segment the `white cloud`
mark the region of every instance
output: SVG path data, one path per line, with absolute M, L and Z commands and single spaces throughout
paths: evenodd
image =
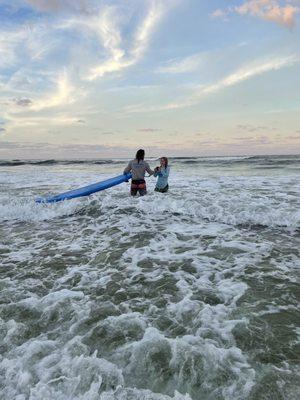
M 75 102 L 77 98 L 81 98 L 84 94 L 80 89 L 75 87 L 71 82 L 68 74 L 66 70 L 64 70 L 57 74 L 55 78 L 52 79 L 56 89 L 48 93 L 43 92 L 40 96 L 38 93 L 31 93 L 31 98 L 23 97 L 12 98 L 3 102 L 2 107 L 2 113 L 5 114 L 5 118 L 9 120 L 20 118 L 19 114 L 26 114 L 26 118 L 30 120 L 32 115 L 34 113 L 49 109 L 67 106 Z
M 158 107 L 154 107 L 143 105 L 133 105 L 126 107 L 125 112 L 129 114 L 132 113 L 151 112 L 183 108 L 195 105 L 203 98 L 208 95 L 216 93 L 229 87 L 237 85 L 245 81 L 268 72 L 271 71 L 275 71 L 295 64 L 299 62 L 299 58 L 294 55 L 289 56 L 273 57 L 267 59 L 260 59 L 239 68 L 237 70 L 216 82 L 208 85 L 203 85 L 199 87 L 183 100 L 166 104 Z
M 255 76 L 260 75 L 269 71 L 278 70 L 284 67 L 290 66 L 297 62 L 298 58 L 294 56 L 275 57 L 268 60 L 261 60 L 255 61 L 245 66 L 240 68 L 233 73 L 229 75 L 215 84 L 203 88 L 202 93 L 211 93 L 216 92 L 224 88 L 235 85 L 239 83 L 249 79 Z
M 12 66 L 17 62 L 18 62 L 19 58 L 17 51 L 28 35 L 25 30 L 18 30 L 14 31 L 0 31 L 0 69 L 6 68 Z
M 0 25 L 0 70 L 12 67 L 18 71 L 26 65 L 36 61 L 45 59 L 49 52 L 57 46 L 58 42 L 52 35 L 53 28 L 51 26 L 39 22 L 31 25 L 23 25 L 15 29 L 6 27 L 2 28 Z
M 108 55 L 107 60 L 91 69 L 88 75 L 88 79 L 92 80 L 96 78 L 101 77 L 108 73 L 117 72 L 133 64 L 133 60 L 127 59 L 125 56 L 126 52 L 122 47 L 122 36 L 119 29 L 120 21 L 120 17 L 117 13 L 115 7 L 107 7 L 100 16 L 92 21 L 89 21 L 89 27 L 95 30 L 100 40 Z
M 218 9 L 217 9 L 210 15 L 214 18 L 221 18 L 226 19 L 228 13 L 226 10 Z
M 84 79 L 91 80 L 103 77 L 106 74 L 119 72 L 138 63 L 142 58 L 149 45 L 151 37 L 160 20 L 170 5 L 174 4 L 174 0 L 163 1 L 161 0 L 149 0 L 144 3 L 149 6 L 146 10 L 146 15 L 140 21 L 133 33 L 131 31 L 131 26 L 125 26 L 126 23 L 131 22 L 130 16 L 138 10 L 135 4 L 132 8 L 128 9 L 122 3 L 118 6 L 114 5 L 103 5 L 100 10 L 92 14 L 73 15 L 57 25 L 57 29 L 74 29 L 78 31 L 87 38 L 96 38 L 97 42 L 94 43 L 94 47 L 97 43 L 101 45 L 105 51 L 105 55 L 101 54 L 99 49 L 99 59 L 102 55 L 103 59 L 97 63 L 93 61 L 95 65 L 89 68 L 88 72 L 85 74 Z M 96 56 L 94 48 L 93 58 Z M 139 14 L 136 13 L 135 17 Z
M 126 51 L 123 38 L 119 29 L 120 21 L 120 16 L 116 13 L 114 8 L 109 8 L 104 11 L 99 20 L 97 28 L 101 38 L 104 47 L 108 52 L 109 55 L 106 61 L 92 68 L 87 78 L 91 80 L 101 77 L 108 73 L 117 72 L 121 71 L 139 62 L 147 49 L 152 34 L 155 28 L 162 16 L 165 10 L 165 7 L 162 2 L 152 1 L 146 16 L 142 21 L 134 34 L 131 45 L 127 51 Z
M 64 72 L 59 73 L 55 80 L 56 87 L 56 91 L 37 100 L 33 102 L 32 106 L 29 108 L 34 111 L 40 111 L 44 109 L 67 105 L 73 103 L 75 100 L 75 95 L 76 89 L 71 83 L 68 75 L 66 71 L 62 71 Z
M 151 5 L 145 18 L 141 24 L 138 28 L 134 38 L 134 43 L 133 47 L 131 51 L 132 56 L 138 59 L 143 54 L 147 47 L 151 36 L 156 26 L 160 20 L 162 16 L 165 11 L 165 6 L 163 6 L 163 2 L 159 1 L 152 1 Z
M 164 65 L 158 68 L 156 72 L 160 73 L 175 74 L 186 73 L 196 71 L 201 65 L 203 61 L 203 56 L 200 54 L 194 54 L 194 55 L 186 57 L 180 60 L 173 60 L 168 62 Z

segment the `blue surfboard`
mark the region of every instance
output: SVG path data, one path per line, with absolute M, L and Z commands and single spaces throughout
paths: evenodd
M 69 191 L 53 196 L 41 198 L 37 198 L 35 201 L 38 203 L 53 203 L 76 198 L 90 195 L 99 191 L 101 191 L 128 181 L 132 177 L 131 173 L 127 174 L 124 174 L 93 184 L 84 187 Z

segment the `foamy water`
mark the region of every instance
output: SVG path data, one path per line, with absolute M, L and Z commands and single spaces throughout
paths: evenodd
M 128 183 L 89 197 L 50 205 L 33 203 L 36 196 L 59 192 L 101 180 L 119 173 L 123 166 L 123 160 L 99 162 L 0 162 L 0 350 L 0 399 L 71 400 L 109 399 L 144 400 L 299 399 L 299 260 L 300 198 L 299 157 L 173 159 L 168 195 L 153 193 L 155 179 L 148 178 L 149 194 L 143 198 L 130 198 Z

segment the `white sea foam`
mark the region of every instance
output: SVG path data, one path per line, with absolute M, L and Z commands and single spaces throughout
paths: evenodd
M 92 199 L 96 200 L 95 207 L 99 207 L 103 213 L 110 212 L 112 207 L 123 210 L 129 207 L 134 207 L 139 211 L 144 213 L 162 215 L 166 213 L 177 214 L 183 217 L 188 216 L 205 220 L 232 225 L 258 225 L 275 227 L 280 226 L 293 230 L 300 226 L 300 213 L 298 205 L 299 184 L 295 183 L 293 178 L 289 179 L 275 178 L 271 181 L 265 183 L 265 178 L 233 178 L 229 177 L 204 179 L 194 177 L 185 179 L 180 178 L 174 178 L 173 191 L 162 201 L 161 197 L 153 194 L 146 199 L 134 200 L 128 198 L 126 185 L 119 188 L 114 188 L 107 192 L 97 194 L 88 199 L 79 199 L 51 205 L 35 204 L 33 193 L 30 199 L 28 195 L 22 199 L 5 194 L 0 201 L 0 221 L 12 220 L 34 222 L 52 219 L 73 214 L 82 210 L 91 203 Z M 287 194 L 282 191 L 283 184 L 289 191 L 292 185 L 295 192 Z M 83 182 L 82 176 L 77 182 Z M 19 185 L 18 180 L 15 185 Z
M 126 184 L 86 198 L 50 205 L 34 204 L 34 196 L 62 191 L 107 177 L 108 173 L 99 176 L 93 167 L 55 166 L 42 171 L 30 165 L 17 174 L 6 169 L 0 179 L 5 188 L 0 194 L 0 312 L 0 397 L 4 399 L 115 400 L 209 400 L 214 399 L 235 400 L 270 398 L 268 390 L 289 400 L 296 400 L 296 372 L 291 355 L 293 347 L 298 340 L 295 318 L 297 311 L 295 286 L 299 269 L 299 252 L 296 244 L 299 225 L 299 183 L 294 175 L 247 175 L 198 172 L 183 163 L 172 170 L 169 193 L 165 196 L 152 192 L 154 181 L 148 181 L 149 195 L 144 198 L 130 198 Z

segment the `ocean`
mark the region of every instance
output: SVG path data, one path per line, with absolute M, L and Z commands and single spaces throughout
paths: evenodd
M 257 156 L 243 157 L 171 158 L 170 191 L 166 194 L 154 193 L 155 178 L 147 178 L 148 196 L 131 199 L 127 183 L 88 197 L 50 205 L 34 203 L 34 197 L 57 193 L 89 184 L 121 173 L 128 160 L 0 160 L 0 398 L 4 400 L 184 400 L 295 400 L 300 398 L 300 314 L 299 310 L 300 226 L 300 156 Z M 157 165 L 157 160 L 149 159 L 151 166 Z

